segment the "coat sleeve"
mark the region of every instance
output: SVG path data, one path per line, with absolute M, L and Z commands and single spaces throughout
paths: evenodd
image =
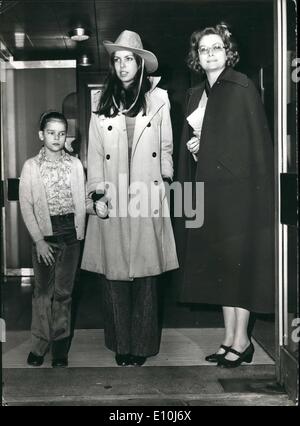
M 167 92 L 164 91 L 164 99 L 165 103 L 162 109 L 161 132 L 161 173 L 163 178 L 167 178 L 172 179 L 173 177 L 173 161 L 172 157 L 173 151 L 173 137 L 171 121 L 170 114 L 170 104 Z
M 97 116 L 92 112 L 89 129 L 88 161 L 87 166 L 87 174 L 86 197 L 86 203 L 87 213 L 91 214 L 95 214 L 93 207 L 93 202 L 91 197 L 94 192 L 101 194 L 105 194 L 104 181 L 104 160 L 103 137 L 101 130 L 99 127 Z
M 20 178 L 19 191 L 19 198 L 21 211 L 24 222 L 34 242 L 36 242 L 43 239 L 43 235 L 40 229 L 34 213 L 34 208 L 32 192 L 32 179 L 31 172 L 30 161 L 26 161 L 23 167 Z

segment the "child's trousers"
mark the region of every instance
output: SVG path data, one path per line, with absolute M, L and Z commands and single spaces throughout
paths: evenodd
M 147 357 L 158 353 L 160 342 L 160 328 L 158 322 L 157 280 L 157 277 L 153 277 L 137 278 L 132 281 L 110 281 L 103 277 L 104 325 L 105 343 L 108 348 L 116 353 L 125 355 L 129 353 L 136 356 L 143 356 Z
M 52 342 L 52 354 L 53 358 L 62 358 L 67 356 L 70 343 L 69 339 L 70 335 L 71 311 L 72 292 L 80 254 L 80 243 L 77 239 L 72 215 L 53 216 L 51 218 L 54 236 L 44 239 L 53 247 L 55 262 L 52 266 L 47 266 L 41 259 L 41 263 L 38 262 L 37 255 L 36 246 L 33 245 L 32 255 L 35 278 L 32 302 L 32 323 L 31 327 L 32 339 L 32 351 L 35 355 L 44 356 Z

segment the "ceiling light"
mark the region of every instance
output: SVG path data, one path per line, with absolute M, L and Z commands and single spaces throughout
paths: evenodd
M 78 60 L 78 65 L 81 66 L 91 66 L 92 64 L 92 62 L 88 56 L 88 55 L 85 54 L 81 56 Z
M 86 30 L 83 28 L 79 27 L 69 32 L 69 34 L 70 38 L 75 41 L 84 41 L 90 38 L 90 33 Z
M 16 48 L 23 48 L 25 44 L 25 33 L 23 32 L 15 32 L 14 35 L 15 40 L 15 44 Z

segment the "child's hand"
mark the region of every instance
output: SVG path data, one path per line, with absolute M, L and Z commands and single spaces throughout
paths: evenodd
M 49 266 L 55 263 L 55 259 L 53 255 L 54 251 L 54 250 L 46 241 L 42 240 L 41 240 L 36 243 L 37 257 L 39 263 L 41 263 L 42 259 L 46 265 Z
M 108 212 L 108 208 L 106 203 L 100 200 L 95 203 L 96 214 L 101 218 L 105 218 L 107 216 Z

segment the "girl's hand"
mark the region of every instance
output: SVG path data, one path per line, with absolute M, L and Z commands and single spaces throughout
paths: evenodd
M 106 202 L 104 202 L 100 200 L 98 200 L 95 204 L 96 213 L 98 217 L 103 218 L 105 218 L 107 216 L 108 212 L 108 208 Z
M 37 257 L 39 263 L 41 263 L 42 259 L 46 265 L 49 266 L 55 263 L 55 259 L 53 255 L 54 251 L 54 250 L 46 241 L 42 240 L 41 240 L 36 243 Z
M 188 141 L 186 145 L 187 145 L 187 149 L 193 154 L 197 154 L 199 150 L 200 141 L 198 137 L 195 136 Z

